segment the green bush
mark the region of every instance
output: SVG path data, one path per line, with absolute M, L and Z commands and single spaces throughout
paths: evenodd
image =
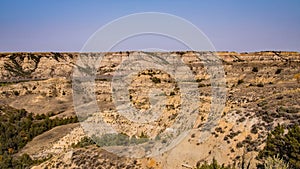
M 128 135 L 122 133 L 118 133 L 116 134 L 106 134 L 100 137 L 94 136 L 92 136 L 92 139 L 96 142 L 98 146 L 102 147 L 109 146 L 129 145 L 137 144 L 141 144 L 146 142 L 150 139 L 147 136 L 142 133 L 140 137 L 136 137 L 136 136 L 129 137 Z
M 72 144 L 72 147 L 75 148 L 80 147 L 84 147 L 95 144 L 100 147 L 110 146 L 127 145 L 135 145 L 144 143 L 148 141 L 149 141 L 149 139 L 147 135 L 146 135 L 142 132 L 140 137 L 138 137 L 134 136 L 130 137 L 125 134 L 121 133 L 115 134 L 107 134 L 103 135 L 100 137 L 98 137 L 94 135 L 90 138 L 91 137 L 84 137 L 76 144 Z
M 211 164 L 206 163 L 208 162 L 203 162 L 205 163 L 201 165 L 198 161 L 196 168 L 197 169 L 235 169 L 229 166 L 224 166 L 224 163 L 223 165 L 219 165 L 218 163 L 215 159 L 214 157 Z
M 161 79 L 160 79 L 156 77 L 152 77 L 149 79 L 151 79 L 153 83 L 158 84 L 156 83 L 161 83 Z
M 266 141 L 266 145 L 262 151 L 260 152 L 258 157 L 261 159 L 267 159 L 268 157 L 272 157 L 276 156 L 276 157 L 281 159 L 286 163 L 288 163 L 291 167 L 292 168 L 300 168 L 300 130 L 299 126 L 296 125 L 288 129 L 288 131 L 285 135 L 284 128 L 284 127 L 280 125 L 278 125 L 268 136 Z
M 73 142 L 72 147 L 75 148 L 82 147 L 80 148 L 95 144 L 95 142 L 89 137 L 86 136 L 82 138 L 79 142 L 75 144 Z
M 283 160 L 278 157 L 278 154 L 277 156 L 269 157 L 268 156 L 264 162 L 264 168 L 267 169 L 289 169 L 289 164 L 285 163 Z

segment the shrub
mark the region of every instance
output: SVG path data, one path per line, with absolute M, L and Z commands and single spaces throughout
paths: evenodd
M 203 81 L 205 79 L 196 79 L 196 83 L 197 81 L 198 83 Z
M 161 83 L 161 79 L 160 79 L 156 77 L 152 77 L 150 78 L 152 81 L 153 82 L 156 84 L 157 83 Z
M 13 91 L 15 96 L 19 96 L 19 92 L 17 91 Z
M 207 85 L 199 83 L 198 86 L 198 88 L 204 87 L 208 86 Z
M 267 169 L 275 169 L 273 168 L 280 169 L 289 169 L 289 164 L 284 162 L 283 160 L 278 157 L 278 155 L 271 157 L 267 157 L 265 161 L 264 162 L 264 168 Z
M 259 87 L 264 87 L 264 84 L 260 83 L 256 85 Z
M 96 143 L 98 147 L 112 146 L 129 145 L 137 144 L 141 144 L 146 142 L 150 140 L 149 139 L 147 135 L 146 135 L 142 132 L 140 137 L 133 136 L 131 137 L 123 133 L 119 133 L 115 134 L 116 133 L 110 134 L 105 134 L 100 137 L 93 135 L 92 137 L 92 141 Z M 90 142 L 90 138 L 88 141 Z M 83 141 L 85 141 L 84 139 Z M 75 146 L 76 148 L 76 145 Z
M 205 163 L 201 165 L 199 161 L 196 165 L 196 169 L 235 169 L 230 167 L 231 166 L 226 166 L 223 164 L 224 165 L 219 165 L 217 161 L 217 159 L 216 161 L 214 157 L 211 164 L 206 163 L 208 162 L 203 162 Z
M 86 136 L 82 138 L 81 139 L 78 143 L 74 144 L 73 142 L 72 147 L 75 148 L 82 147 L 80 148 L 95 144 L 95 142 L 89 137 Z
M 282 70 L 283 69 L 277 69 L 275 73 L 276 74 L 280 74 Z
M 258 68 L 257 67 L 253 67 L 252 72 L 258 72 Z
M 241 84 L 245 82 L 241 79 L 239 79 L 237 84 L 239 84 L 237 85 Z

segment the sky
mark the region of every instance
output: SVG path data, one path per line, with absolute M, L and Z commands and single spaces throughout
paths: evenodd
M 55 51 L 59 52 L 64 51 L 69 52 L 80 51 L 88 39 L 100 28 L 114 20 L 130 14 L 145 12 L 158 12 L 171 14 L 186 19 L 200 29 L 208 38 L 214 46 L 217 51 L 235 51 L 240 52 L 274 50 L 295 51 L 300 51 L 300 0 L 253 0 L 249 1 L 235 0 L 191 0 L 187 1 L 181 0 L 161 0 L 141 1 L 133 0 L 129 1 L 121 0 L 119 1 L 81 0 L 0 0 L 0 52 L 13 51 Z M 164 37 L 146 35 L 130 38 L 115 46 L 113 50 L 139 50 L 148 48 L 152 48 L 164 50 L 185 50 L 183 45 L 171 39 Z

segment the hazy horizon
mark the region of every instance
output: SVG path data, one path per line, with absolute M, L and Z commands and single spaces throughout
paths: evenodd
M 284 50 L 269 50 L 251 51 L 230 51 L 232 50 L 224 51 L 200 51 L 184 50 L 180 50 L 162 51 L 153 51 L 135 50 L 121 50 L 119 51 L 112 51 L 104 52 L 102 53 L 107 53 L 112 52 L 112 53 L 125 52 L 167 52 L 165 53 L 172 52 L 191 52 L 189 51 L 196 52 L 228 52 L 243 53 L 247 53 L 264 52 L 295 52 L 300 53 L 300 51 Z M 83 53 L 85 52 L 77 51 L 0 51 L 0 55 L 2 53 Z M 100 53 L 102 52 L 88 52 L 91 53 Z

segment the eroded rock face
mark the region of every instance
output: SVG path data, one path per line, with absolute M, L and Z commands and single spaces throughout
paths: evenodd
M 2 81 L 6 80 L 17 81 L 18 79 L 23 80 L 28 79 L 46 79 L 56 77 L 60 77 L 71 78 L 73 68 L 76 63 L 79 53 L 0 53 L 0 80 Z M 300 61 L 298 52 L 267 51 L 269 52 L 253 52 L 247 53 L 225 52 L 216 52 L 216 55 L 219 56 L 225 65 L 242 65 L 242 63 L 250 63 L 261 65 L 266 64 L 279 63 L 284 65 L 289 64 L 293 67 L 298 66 L 293 64 Z M 117 52 L 115 53 L 110 53 L 100 54 L 105 57 L 102 59 L 96 75 L 112 75 L 120 63 L 135 52 Z M 203 68 L 203 62 L 196 57 L 195 52 L 173 52 L 170 54 L 180 56 L 183 61 L 193 69 Z M 157 55 L 161 55 L 164 53 L 157 53 Z
M 55 77 L 64 77 L 69 78 L 72 71 L 74 59 L 76 54 L 68 53 L 1 53 L 0 56 L 0 77 L 1 81 L 22 81 L 43 79 L 47 79 Z
M 199 143 L 199 138 L 201 134 L 201 128 L 205 123 L 210 111 L 211 101 L 211 87 L 210 76 L 202 61 L 198 59 L 195 52 L 175 52 L 171 53 L 180 57 L 193 73 L 199 89 L 199 117 L 191 133 L 176 147 L 160 156 L 158 161 L 151 161 L 151 159 L 142 159 L 136 162 L 126 159 L 120 159 L 106 152 L 91 147 L 86 150 L 78 149 L 73 150 L 70 146 L 63 146 L 54 158 L 40 166 L 56 167 L 61 168 L 68 166 L 80 167 L 82 165 L 118 166 L 114 160 L 121 160 L 120 165 L 133 166 L 140 168 L 146 168 L 148 164 L 157 167 L 181 168 L 183 166 L 195 166 L 198 162 L 211 161 L 214 156 L 221 163 L 239 166 L 244 152 L 248 160 L 252 159 L 252 167 L 255 167 L 255 157 L 260 149 L 264 148 L 264 141 L 269 131 L 273 129 L 278 123 L 287 125 L 300 124 L 300 99 L 300 85 L 295 78 L 300 72 L 300 54 L 296 52 L 252 52 L 248 53 L 222 52 L 217 53 L 222 61 L 226 77 L 226 104 L 221 119 L 213 129 L 205 142 Z M 0 58 L 0 78 L 1 84 L 0 97 L 2 102 L 16 108 L 24 108 L 30 112 L 39 113 L 53 112 L 59 116 L 75 116 L 72 100 L 72 72 L 78 57 L 79 53 L 1 53 Z M 180 109 L 180 90 L 176 86 L 176 81 L 166 73 L 158 70 L 146 70 L 140 73 L 133 79 L 129 89 L 129 95 L 132 105 L 138 109 L 148 109 L 150 105 L 148 94 L 152 89 L 159 89 L 166 95 L 167 103 L 166 110 L 158 121 L 149 125 L 134 124 L 127 119 L 119 115 L 115 107 L 112 92 L 111 80 L 116 70 L 120 67 L 120 63 L 137 52 L 120 52 L 116 53 L 106 53 L 97 71 L 96 82 L 96 97 L 102 116 L 106 122 L 114 126 L 117 131 L 126 133 L 131 136 L 145 134 L 150 137 L 167 128 L 173 124 Z M 70 133 L 58 142 L 53 144 L 53 148 L 42 152 L 55 153 L 55 148 L 70 142 L 70 138 L 77 140 L 83 136 Z M 87 163 L 79 162 L 81 158 L 86 159 Z M 156 125 L 158 129 L 153 129 L 152 124 Z M 79 157 L 79 151 L 83 156 Z M 89 154 L 93 156 L 84 156 Z

